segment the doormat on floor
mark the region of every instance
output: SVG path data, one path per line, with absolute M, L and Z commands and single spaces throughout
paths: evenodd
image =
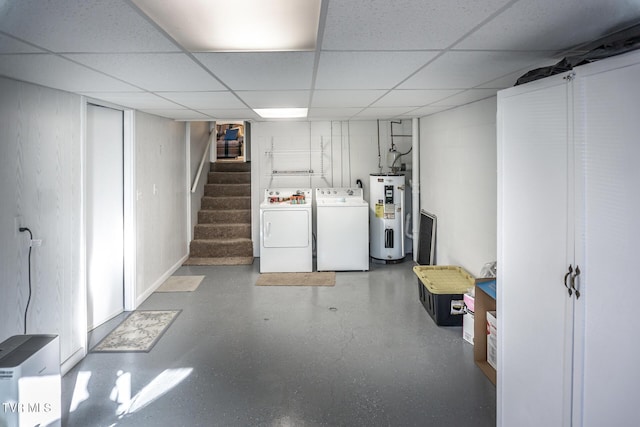
M 256 283 L 256 286 L 335 286 L 335 272 L 310 272 L 306 273 L 261 273 Z
M 170 276 L 155 292 L 188 292 L 195 291 L 203 280 L 205 276 Z
M 139 310 L 133 312 L 118 326 L 94 347 L 90 352 L 149 352 L 172 323 L 180 312 L 182 310 Z

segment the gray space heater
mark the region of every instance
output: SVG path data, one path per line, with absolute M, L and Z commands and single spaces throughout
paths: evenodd
M 0 344 L 0 427 L 61 426 L 61 384 L 59 339 L 57 335 L 17 335 L 10 338 Z

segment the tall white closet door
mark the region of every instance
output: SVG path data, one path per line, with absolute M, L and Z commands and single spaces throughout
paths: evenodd
M 579 75 L 582 110 L 577 116 L 584 131 L 584 165 L 586 173 L 583 202 L 586 215 L 579 234 L 584 252 L 582 256 L 582 296 L 577 302 L 576 316 L 577 355 L 577 366 L 583 370 L 581 393 L 576 395 L 578 399 L 574 425 L 595 426 L 637 424 L 637 418 L 640 372 L 640 341 L 638 337 L 638 267 L 640 260 L 640 83 L 640 64 L 631 65 L 627 56 L 607 63 L 625 67 L 602 73 L 605 63 L 594 64 Z M 635 55 L 635 61 L 640 63 L 640 55 Z
M 561 426 L 570 424 L 571 376 L 572 301 L 561 282 L 569 264 L 567 259 L 573 248 L 567 242 L 574 237 L 567 231 L 571 206 L 568 189 L 571 171 L 569 164 L 572 157 L 567 124 L 569 83 L 558 77 L 523 88 L 515 88 L 499 93 L 498 104 L 498 317 L 499 326 L 498 359 L 498 424 L 504 426 Z
M 86 191 L 87 245 L 87 327 L 93 329 L 123 311 L 124 301 L 124 266 L 123 205 L 124 201 L 123 186 L 123 112 L 103 107 L 87 105 L 87 136 L 86 169 L 87 185 Z

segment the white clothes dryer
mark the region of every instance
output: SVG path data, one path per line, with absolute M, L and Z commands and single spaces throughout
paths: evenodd
M 312 213 L 312 189 L 277 188 L 279 189 L 265 189 L 264 199 L 260 206 L 260 272 L 313 272 Z
M 369 271 L 369 231 L 368 204 L 363 197 L 363 192 L 361 188 L 316 188 L 317 226 L 317 271 Z

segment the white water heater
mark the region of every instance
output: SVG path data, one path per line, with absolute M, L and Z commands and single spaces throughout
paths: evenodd
M 369 197 L 370 223 L 370 257 L 375 261 L 390 263 L 402 261 L 405 257 L 404 232 L 405 175 L 390 173 L 388 174 L 370 174 Z

